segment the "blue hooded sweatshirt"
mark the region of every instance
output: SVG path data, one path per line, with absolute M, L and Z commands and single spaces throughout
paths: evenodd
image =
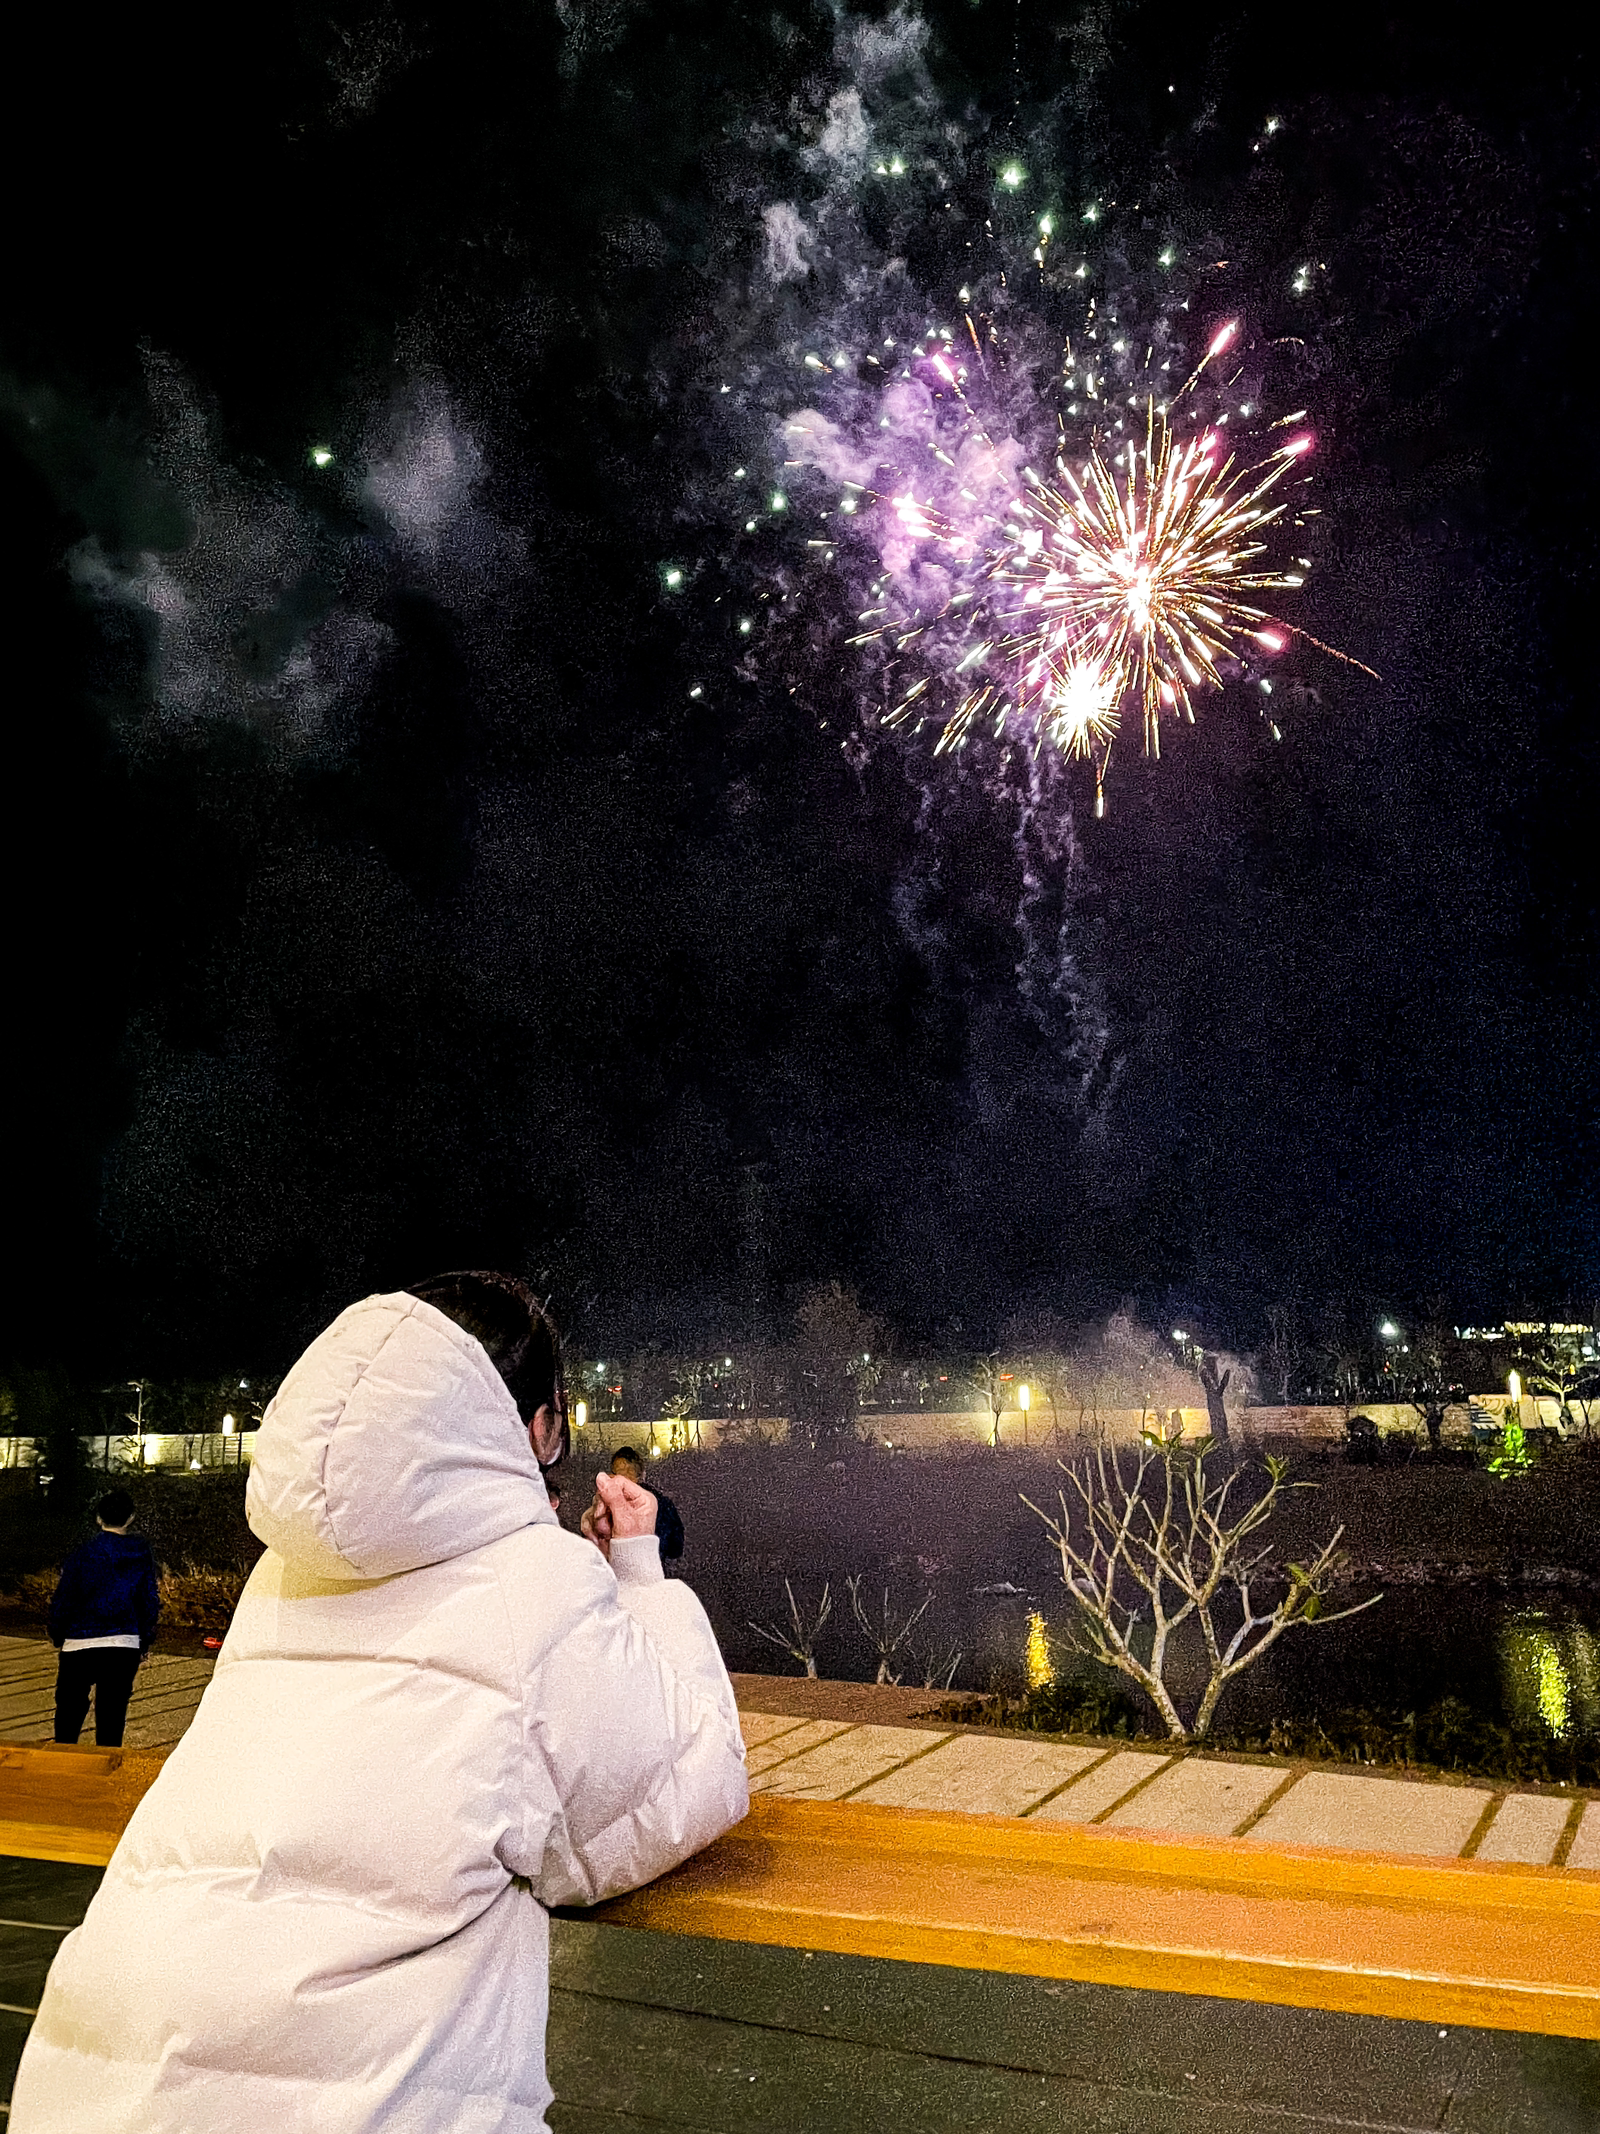
M 102 1530 L 71 1553 L 65 1561 L 49 1610 L 48 1627 L 51 1640 L 58 1647 L 66 1640 L 137 1634 L 142 1652 L 150 1649 L 159 1616 L 159 1599 L 154 1562 L 146 1539 Z

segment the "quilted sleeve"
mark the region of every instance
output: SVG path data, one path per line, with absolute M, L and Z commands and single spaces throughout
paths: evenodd
M 731 1686 L 703 1606 L 683 1581 L 664 1581 L 654 1536 L 613 1545 L 613 1568 L 586 1542 L 563 1554 L 563 1567 L 580 1591 L 567 1590 L 566 1624 L 531 1667 L 526 1686 L 528 1769 L 523 1859 L 512 1863 L 545 1905 L 594 1903 L 650 1881 L 696 1852 L 743 1817 L 749 1807 L 744 1754 Z

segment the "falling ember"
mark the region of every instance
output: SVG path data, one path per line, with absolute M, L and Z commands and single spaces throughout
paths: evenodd
M 914 539 L 927 539 L 933 536 L 934 528 L 913 495 L 908 494 L 893 499 L 892 507 L 903 528 Z
M 1114 677 L 1099 666 L 1089 662 L 1069 664 L 1055 676 L 1056 686 L 1047 711 L 1049 736 L 1064 755 L 1091 756 L 1098 746 L 1108 748 L 1117 724 Z

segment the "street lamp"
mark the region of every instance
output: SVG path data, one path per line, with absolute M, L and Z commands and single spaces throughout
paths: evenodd
M 580 1399 L 576 1404 L 574 1416 L 575 1426 L 580 1429 L 586 1426 L 587 1418 L 587 1403 Z

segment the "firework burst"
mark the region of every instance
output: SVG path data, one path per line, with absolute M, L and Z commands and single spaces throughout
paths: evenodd
M 1243 372 L 1232 360 L 1240 323 L 1223 324 L 1177 391 L 1163 390 L 1172 358 L 1135 366 L 1125 331 L 1114 340 L 1091 325 L 1081 359 L 1065 344 L 1052 471 L 1038 473 L 1004 416 L 1017 399 L 994 392 L 995 369 L 971 311 L 963 315 L 971 359 L 950 329 L 932 327 L 914 347 L 896 350 L 897 372 L 872 402 L 880 437 L 868 445 L 847 372 L 834 401 L 843 420 L 816 406 L 785 421 L 786 464 L 820 469 L 845 485 L 836 521 L 876 552 L 881 567 L 850 644 L 880 653 L 880 723 L 916 732 L 933 723 L 936 753 L 962 747 L 979 732 L 1092 764 L 1099 812 L 1112 745 L 1125 719 L 1138 720 L 1147 752 L 1158 756 L 1164 719 L 1194 720 L 1197 695 L 1247 671 L 1276 658 L 1301 631 L 1272 612 L 1267 598 L 1303 585 L 1310 559 L 1274 556 L 1284 534 L 1315 516 L 1303 497 L 1304 461 L 1314 443 L 1300 410 L 1264 424 L 1254 399 L 1230 397 Z M 831 558 L 840 533 L 812 543 Z
M 1222 666 L 1282 652 L 1294 627 L 1278 620 L 1255 596 L 1302 585 L 1304 572 L 1270 562 L 1271 532 L 1293 508 L 1279 488 L 1312 448 L 1312 436 L 1301 430 L 1254 459 L 1229 449 L 1219 426 L 1183 440 L 1174 433 L 1172 405 L 1144 402 L 1144 436 L 1109 448 L 1098 434 L 1075 466 L 1063 425 L 1052 477 L 1024 467 L 1009 496 L 974 524 L 908 489 L 875 499 L 908 544 L 929 544 L 948 559 L 954 590 L 935 612 L 897 613 L 893 602 L 861 618 L 874 624 L 853 642 L 890 642 L 897 658 L 926 634 L 934 647 L 962 640 L 947 675 L 960 694 L 943 718 L 936 751 L 961 745 L 979 724 L 1094 763 L 1099 807 L 1111 748 L 1126 708 L 1136 709 L 1148 752 L 1159 756 L 1162 717 L 1193 719 L 1196 692 L 1223 684 Z M 923 673 L 884 711 L 884 724 L 926 723 L 933 678 Z M 961 371 L 938 345 L 924 361 L 982 435 Z M 1237 337 L 1237 321 L 1219 331 L 1173 402 L 1181 401 Z M 1301 423 L 1301 412 L 1277 419 L 1274 429 Z
M 1131 441 L 1109 460 L 1095 447 L 1080 471 L 1059 458 L 1056 481 L 1031 484 L 1013 504 L 1014 537 L 992 557 L 995 606 L 1015 615 L 1015 625 L 994 647 L 1016 672 L 1009 698 L 1058 746 L 1078 755 L 1109 747 L 1121 706 L 1131 700 L 1141 713 L 1146 747 L 1158 755 L 1162 713 L 1193 717 L 1192 694 L 1203 686 L 1221 686 L 1218 660 L 1238 657 L 1250 642 L 1271 654 L 1283 650 L 1286 631 L 1249 594 L 1300 585 L 1302 574 L 1261 567 L 1268 530 L 1288 508 L 1271 494 L 1312 443 L 1302 435 L 1278 447 L 1261 466 L 1241 467 L 1215 432 L 1182 442 L 1173 438 L 1166 416 L 1147 403 L 1144 448 Z M 946 728 L 953 738 L 980 709 L 972 692 Z

